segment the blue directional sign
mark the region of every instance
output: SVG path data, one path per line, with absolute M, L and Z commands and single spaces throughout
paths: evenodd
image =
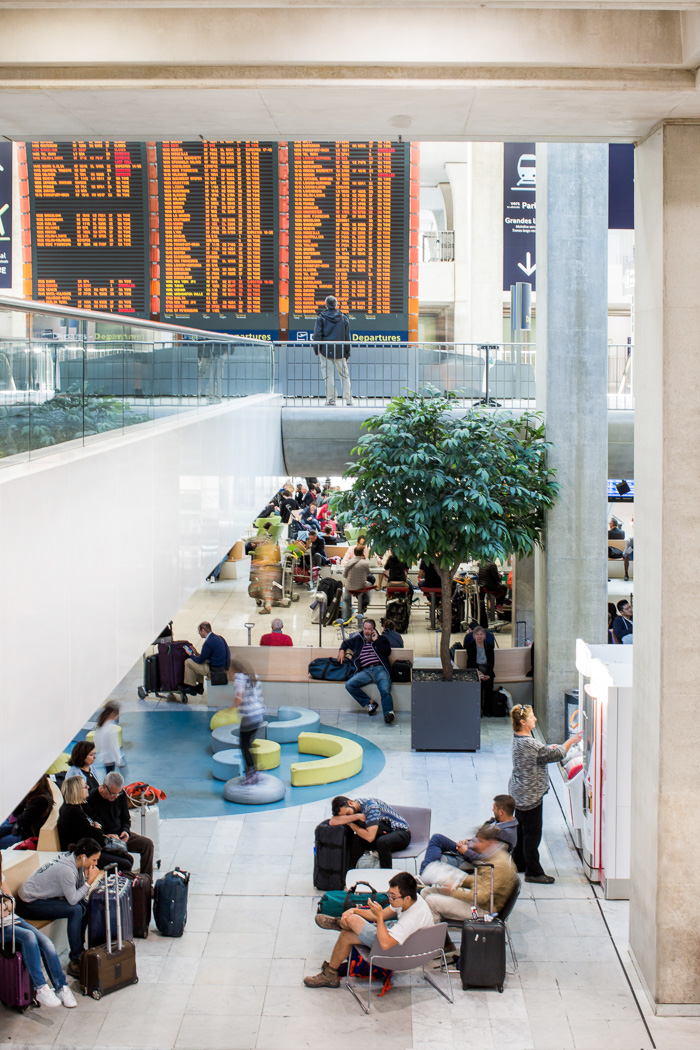
M 504 224 L 503 255 L 503 289 L 508 291 L 512 285 L 522 282 L 530 282 L 534 291 L 536 284 L 536 160 L 534 143 L 504 143 L 503 218 Z
M 0 142 L 0 289 L 9 289 L 12 285 L 12 142 Z

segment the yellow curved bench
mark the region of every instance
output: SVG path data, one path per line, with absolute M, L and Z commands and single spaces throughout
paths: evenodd
M 240 714 L 238 708 L 233 707 L 219 709 L 212 717 L 210 721 L 210 730 L 212 731 L 222 726 L 233 724 L 240 722 Z
M 250 749 L 254 759 L 256 770 L 267 770 L 279 767 L 280 763 L 281 751 L 280 744 L 274 741 L 260 738 L 256 738 L 251 745 Z
M 311 754 L 325 756 L 317 762 L 292 763 L 291 768 L 291 786 L 307 786 L 331 783 L 348 778 L 361 771 L 363 762 L 363 749 L 360 744 L 347 738 L 318 733 L 299 733 L 298 750 L 300 754 Z

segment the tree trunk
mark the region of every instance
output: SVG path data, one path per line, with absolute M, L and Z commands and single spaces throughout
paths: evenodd
M 440 654 L 443 676 L 444 680 L 450 680 L 454 677 L 450 654 L 452 610 L 451 605 L 454 570 L 440 568 L 438 571 L 440 576 L 442 592 L 441 622 L 442 628 L 440 646 Z

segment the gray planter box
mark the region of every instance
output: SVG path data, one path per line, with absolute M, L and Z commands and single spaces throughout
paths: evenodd
M 481 690 L 479 681 L 428 681 L 422 682 L 413 680 L 412 689 L 412 746 L 413 750 L 466 751 L 475 751 L 480 749 Z

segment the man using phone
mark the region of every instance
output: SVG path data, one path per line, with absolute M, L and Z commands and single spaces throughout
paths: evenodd
M 375 943 L 384 950 L 404 943 L 409 936 L 418 930 L 434 925 L 432 913 L 426 902 L 418 895 L 416 879 L 408 872 L 398 872 L 389 883 L 389 905 L 384 908 L 376 902 L 370 900 L 365 908 L 350 908 L 339 917 L 317 915 L 316 922 L 321 928 L 340 931 L 329 962 L 324 962 L 320 974 L 304 978 L 304 984 L 311 988 L 338 988 L 340 983 L 338 968 L 348 957 L 354 945 L 361 944 L 371 948 Z
M 358 670 L 345 684 L 345 688 L 360 705 L 367 708 L 370 716 L 375 715 L 379 705 L 361 688 L 371 682 L 376 684 L 380 693 L 385 723 L 390 724 L 394 722 L 393 702 L 389 666 L 389 655 L 391 648 L 388 640 L 377 633 L 375 620 L 365 617 L 362 632 L 354 634 L 341 644 L 337 659 L 342 663 L 349 652 Z

